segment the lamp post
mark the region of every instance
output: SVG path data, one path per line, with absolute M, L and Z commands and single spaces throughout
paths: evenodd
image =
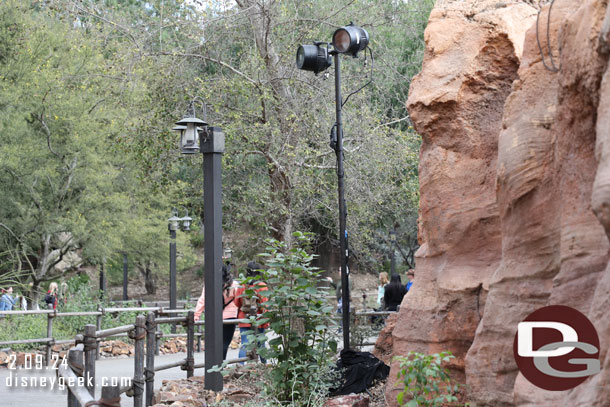
M 123 253 L 123 300 L 126 301 L 128 300 L 128 257 L 127 253 Z
M 168 220 L 168 228 L 170 235 L 170 268 L 169 281 L 170 285 L 169 294 L 169 303 L 170 309 L 176 309 L 177 305 L 177 287 L 176 283 L 177 265 L 176 236 L 176 232 L 179 228 L 179 223 L 182 222 L 182 226 L 185 232 L 190 230 L 190 224 L 192 220 L 188 215 L 188 211 L 186 211 L 185 217 L 181 218 L 177 216 L 177 211 L 174 207 L 172 211 L 172 215 Z M 171 332 L 175 334 L 176 328 L 176 324 L 171 324 Z
M 396 233 L 395 229 L 391 229 L 389 234 L 390 238 L 391 262 L 391 275 L 393 275 L 396 273 L 395 254 L 396 237 Z
M 366 30 L 353 24 L 335 30 L 331 44 L 323 42 L 316 42 L 312 45 L 301 45 L 297 51 L 296 62 L 297 68 L 313 72 L 317 74 L 332 65 L 331 56 L 334 57 L 335 69 L 335 105 L 336 121 L 331 131 L 330 146 L 336 153 L 337 161 L 338 191 L 340 252 L 341 262 L 342 312 L 343 349 L 349 349 L 350 345 L 349 318 L 350 303 L 348 262 L 349 258 L 348 243 L 348 234 L 346 226 L 347 209 L 344 196 L 343 135 L 342 109 L 343 103 L 341 92 L 340 54 L 348 54 L 354 57 L 368 46 L 369 36 Z M 334 46 L 332 51 L 330 45 Z
M 169 295 L 169 305 L 170 309 L 176 309 L 176 259 L 177 255 L 176 250 L 176 231 L 178 228 L 178 222 L 181 220 L 173 210 L 172 215 L 168 220 L 168 228 L 170 236 L 170 242 L 169 246 L 170 252 Z M 171 332 L 176 333 L 176 328 L 175 324 L 171 324 Z
M 103 300 L 106 295 L 107 282 L 106 278 L 105 269 L 106 263 L 106 259 L 104 258 L 100 267 L 99 279 L 100 293 L 100 301 Z
M 205 331 L 204 335 L 205 347 L 205 389 L 216 391 L 221 391 L 223 387 L 223 379 L 221 373 L 208 371 L 214 366 L 221 365 L 223 361 L 222 340 L 222 308 L 223 304 L 222 293 L 222 217 L 221 194 L 221 159 L 225 149 L 225 141 L 223 131 L 218 127 L 209 126 L 204 120 L 198 119 L 195 115 L 195 103 L 198 99 L 203 104 L 205 117 L 205 104 L 202 99 L 196 97 L 190 103 L 188 115 L 176 123 L 175 130 L 180 132 L 180 149 L 183 154 L 194 154 L 199 151 L 203 153 L 204 197 L 204 251 L 205 255 L 204 274 L 205 298 Z

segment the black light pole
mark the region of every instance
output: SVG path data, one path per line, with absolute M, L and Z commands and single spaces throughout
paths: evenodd
M 205 258 L 204 273 L 205 295 L 205 384 L 205 388 L 214 391 L 221 391 L 223 387 L 223 378 L 220 372 L 209 372 L 212 367 L 222 365 L 223 359 L 222 334 L 223 330 L 222 311 L 223 300 L 222 295 L 222 237 L 221 162 L 225 147 L 224 135 L 219 127 L 209 127 L 205 130 L 206 136 L 201 143 L 201 151 L 204 157 L 203 167 L 204 177 L 204 242 Z
M 126 301 L 128 300 L 128 257 L 126 253 L 123 253 L 123 300 Z
M 354 57 L 368 46 L 369 38 L 368 33 L 360 27 L 356 26 L 352 23 L 335 31 L 333 35 L 332 44 L 334 49 L 330 51 L 330 44 L 323 42 L 316 42 L 312 45 L 302 45 L 298 48 L 296 62 L 298 68 L 314 72 L 316 74 L 325 70 L 331 65 L 331 56 L 334 56 L 335 70 L 335 91 L 336 121 L 331 132 L 331 139 L 330 146 L 335 150 L 337 159 L 339 222 L 339 231 L 341 266 L 342 312 L 343 350 L 350 349 L 350 314 L 349 271 L 348 262 L 349 258 L 348 241 L 348 235 L 346 224 L 347 209 L 344 194 L 344 172 L 342 107 L 343 103 L 341 92 L 340 54 L 349 54 Z
M 176 260 L 177 255 L 176 250 L 176 231 L 178 228 L 178 223 L 180 220 L 174 212 L 168 220 L 168 228 L 170 236 L 169 251 L 170 258 L 169 289 L 169 309 L 176 309 L 176 275 L 177 271 Z M 176 324 L 171 324 L 171 333 L 176 333 Z
M 100 270 L 99 276 L 100 294 L 100 299 L 101 301 L 105 297 L 107 284 L 106 282 L 106 278 L 105 271 L 106 260 L 104 259 L 101 265 Z
M 349 280 L 349 271 L 348 266 L 349 254 L 347 244 L 347 238 L 346 219 L 347 213 L 344 195 L 343 134 L 341 85 L 340 63 L 339 52 L 334 52 L 335 72 L 335 93 L 336 115 L 336 140 L 335 149 L 337 160 L 338 194 L 340 237 L 341 275 L 342 299 L 342 313 L 343 339 L 344 349 L 349 349 L 350 339 L 350 303 Z
M 176 283 L 177 275 L 177 261 L 176 238 L 176 232 L 180 227 L 180 221 L 184 230 L 185 231 L 189 231 L 192 218 L 189 217 L 187 210 L 185 217 L 181 218 L 177 216 L 177 211 L 174 207 L 172 210 L 172 215 L 168 220 L 168 229 L 170 233 L 170 262 L 169 287 L 170 285 L 169 294 L 169 303 L 170 309 L 176 309 L 177 305 L 177 287 Z M 176 328 L 175 323 L 171 323 L 171 332 L 175 334 Z
M 396 236 L 396 232 L 393 228 L 390 232 L 390 236 L 391 256 L 391 275 L 393 275 L 396 273 L 395 260 L 395 254 Z
M 195 117 L 194 101 L 198 99 L 203 103 L 200 98 L 195 98 L 191 103 L 188 116 L 179 121 L 174 129 L 180 132 L 181 136 L 180 145 L 182 154 L 203 153 L 204 197 L 204 250 L 205 254 L 204 275 L 205 297 L 205 331 L 204 335 L 205 347 L 205 376 L 204 387 L 209 390 L 218 391 L 223 390 L 223 379 L 220 372 L 209 372 L 212 367 L 221 365 L 223 361 L 222 340 L 223 325 L 222 316 L 223 303 L 222 294 L 222 230 L 221 181 L 222 155 L 225 149 L 225 142 L 224 135 L 219 127 L 208 126 L 206 122 Z M 201 134 L 201 143 L 199 139 Z

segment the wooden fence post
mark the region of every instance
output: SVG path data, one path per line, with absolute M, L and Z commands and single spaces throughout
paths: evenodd
M 77 376 L 82 377 L 83 375 L 83 344 L 78 344 L 70 349 L 67 356 L 68 360 L 68 365 Z M 68 392 L 67 407 L 81 407 L 77 399 L 72 392 L 68 388 Z
M 85 365 L 84 375 L 86 387 L 92 397 L 95 397 L 95 360 L 97 340 L 95 335 L 96 327 L 92 324 L 86 324 L 84 331 L 84 343 Z
M 53 332 L 52 334 L 53 326 L 53 320 L 56 315 L 56 309 L 55 312 L 51 314 L 47 314 L 47 338 L 53 338 Z M 54 344 L 54 340 L 50 340 L 46 345 L 45 359 L 45 363 L 47 367 L 50 365 L 52 346 Z
M 138 315 L 136 318 L 134 334 L 133 340 L 135 340 L 134 349 L 134 368 L 133 389 L 134 407 L 143 407 L 144 381 L 144 345 L 146 337 L 146 318 L 142 315 Z
M 187 328 L 187 353 L 186 364 L 187 378 L 193 377 L 194 371 L 194 333 L 194 311 L 188 311 L 187 316 L 186 322 Z
M 156 349 L 156 332 L 155 313 L 149 312 L 146 318 L 146 360 L 145 379 L 146 385 L 145 406 L 147 407 L 151 406 L 154 393 L 154 378 L 155 374 L 154 367 L 154 360 Z

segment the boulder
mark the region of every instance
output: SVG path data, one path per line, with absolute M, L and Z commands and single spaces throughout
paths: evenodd
M 577 3 L 565 0 L 556 0 L 553 6 L 550 31 L 551 48 L 555 49 L 555 61 L 561 67 L 558 73 L 545 68 L 536 41 L 536 26 L 528 31 L 518 79 L 504 109 L 503 128 L 499 142 L 498 183 L 498 203 L 501 212 L 503 244 L 502 263 L 492 278 L 486 312 L 480 325 L 474 343 L 467 356 L 467 379 L 473 399 L 479 405 L 596 406 L 593 388 L 584 385 L 567 392 L 550 393 L 532 385 L 522 378 L 517 380 L 518 370 L 512 355 L 513 341 L 517 324 L 533 311 L 545 305 L 565 304 L 589 315 L 595 290 L 608 261 L 608 240 L 592 209 L 591 198 L 597 167 L 595 153 L 597 108 L 600 96 L 599 85 L 607 60 L 596 53 L 599 30 L 606 9 L 600 2 L 588 1 Z M 547 21 L 549 6 L 541 12 L 540 21 Z M 546 35 L 539 36 L 543 50 L 547 44 Z M 545 63 L 551 63 L 547 54 Z
M 5 352 L 0 352 L 0 366 L 9 364 L 10 359 L 9 354 Z
M 379 359 L 383 361 L 385 364 L 390 365 L 393 350 L 393 346 L 392 333 L 395 327 L 396 323 L 398 319 L 398 314 L 394 313 L 396 314 L 392 314 L 386 319 L 384 327 L 379 334 L 372 353 Z

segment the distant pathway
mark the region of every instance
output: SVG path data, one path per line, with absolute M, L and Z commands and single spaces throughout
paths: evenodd
M 35 407 L 39 406 L 50 407 L 67 407 L 67 390 L 60 391 L 55 383 L 55 387 L 52 391 L 49 382 L 45 387 L 36 386 L 24 387 L 16 386 L 24 379 L 31 383 L 35 382 L 40 383 L 41 378 L 47 377 L 41 380 L 55 380 L 55 370 L 26 370 L 20 369 L 12 370 L 0 368 L 0 406 L 7 407 Z M 123 377 L 133 377 L 134 358 L 107 358 L 96 361 L 96 386 L 100 386 L 102 378 Z M 181 379 L 186 378 L 186 372 L 177 367 L 155 373 L 154 389 L 160 389 L 163 380 L 172 379 Z M 158 365 L 180 360 L 186 358 L 186 352 L 168 355 L 160 355 L 155 358 L 155 364 Z M 133 399 L 122 394 L 121 406 L 133 406 Z M 195 352 L 195 363 L 202 363 L 204 359 L 204 352 Z M 228 359 L 238 358 L 238 349 L 229 349 Z M 204 368 L 194 370 L 197 377 L 204 374 Z M 96 387 L 97 394 L 99 397 L 100 387 Z M 6 386 L 10 384 L 12 376 L 12 386 Z

